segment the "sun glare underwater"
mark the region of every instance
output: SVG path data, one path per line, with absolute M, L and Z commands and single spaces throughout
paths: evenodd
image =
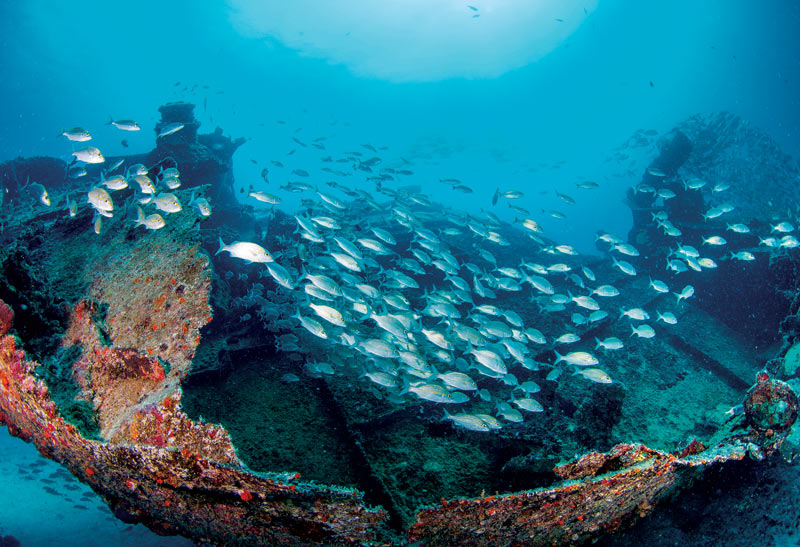
M 795 429 L 800 383 L 800 138 L 800 7 L 793 2 L 565 0 L 342 0 L 107 3 L 36 0 L 1 5 L 3 88 L 0 115 L 0 423 L 8 425 L 0 440 L 0 545 L 308 545 L 579 545 L 797 545 L 800 435 Z

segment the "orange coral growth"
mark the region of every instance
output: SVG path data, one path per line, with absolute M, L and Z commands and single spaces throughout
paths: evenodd
M 14 315 L 13 311 L 4 301 L 0 300 L 0 335 L 6 334 L 11 328 L 13 323 Z

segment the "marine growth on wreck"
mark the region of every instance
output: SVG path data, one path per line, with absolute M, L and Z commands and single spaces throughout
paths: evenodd
M 182 76 L 161 80 L 155 66 L 147 84 L 83 106 L 70 105 L 44 122 L 19 122 L 17 148 L 0 144 L 0 272 L 0 421 L 53 465 L 8 444 L 3 491 L 30 492 L 23 503 L 0 506 L 0 545 L 90 541 L 67 522 L 106 522 L 95 542 L 116 543 L 227 545 L 322 544 L 541 545 L 670 543 L 751 545 L 756 537 L 791 543 L 795 537 L 796 421 L 800 336 L 797 144 L 769 118 L 723 100 L 676 99 L 680 84 L 607 65 L 609 79 L 638 80 L 633 93 L 601 84 L 593 118 L 573 109 L 554 119 L 544 100 L 560 105 L 581 81 L 576 75 L 531 102 L 526 90 L 544 77 L 578 66 L 574 51 L 621 55 L 605 27 L 646 44 L 632 25 L 653 16 L 671 22 L 682 6 L 619 8 L 568 2 L 557 7 L 406 5 L 401 12 L 366 13 L 356 0 L 321 18 L 307 6 L 252 5 L 241 0 L 220 8 L 203 7 L 169 37 L 203 26 L 219 32 L 220 52 L 174 44 L 173 58 L 187 57 Z M 667 74 L 688 57 L 649 45 L 639 55 L 653 55 L 657 73 Z M 152 64 L 164 49 L 110 47 L 122 61 Z M 402 28 L 432 53 L 420 60 L 390 40 Z M 28 525 L 40 500 L 62 508 L 51 526 Z M 31 19 L 60 36 L 39 5 L 8 8 Z M 91 4 L 86 25 L 110 22 L 116 8 Z M 361 59 L 330 36 L 340 31 L 372 54 Z M 545 38 L 514 37 L 518 24 L 539 25 Z M 491 44 L 479 62 L 470 40 L 476 35 Z M 30 54 L 63 61 L 63 53 L 42 45 Z M 711 60 L 721 72 L 757 70 Z M 136 119 L 99 116 L 100 105 Z M 783 516 L 767 515 L 764 508 L 787 503 Z M 698 44 L 710 37 L 691 27 L 687 35 Z M 731 92 L 745 105 L 758 99 L 741 90 Z M 744 25 L 745 14 L 731 10 L 729 24 Z M 161 18 L 178 20 L 174 7 L 161 6 Z M 32 86 L 32 75 L 20 74 L 20 90 Z M 718 50 L 736 51 L 720 33 Z M 58 465 L 45 478 L 41 466 Z

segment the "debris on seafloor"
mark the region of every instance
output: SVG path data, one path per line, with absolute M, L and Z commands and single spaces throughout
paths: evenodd
M 695 440 L 676 453 L 664 453 L 639 445 L 617 445 L 608 453 L 590 453 L 574 461 L 556 467 L 555 472 L 564 482 L 553 487 L 518 493 L 488 496 L 477 499 L 443 500 L 440 507 L 423 509 L 408 534 L 409 542 L 426 540 L 429 544 L 490 545 L 519 544 L 538 545 L 579 544 L 632 524 L 635 520 L 648 514 L 658 502 L 688 484 L 698 471 L 706 467 L 746 457 L 763 458 L 780 448 L 785 432 L 795 422 L 798 406 L 796 394 L 784 383 L 770 378 L 763 371 L 746 399 L 744 417 L 729 423 L 728 434 L 717 446 L 710 448 Z
M 158 533 L 174 534 L 226 544 L 239 542 L 356 543 L 375 539 L 386 513 L 364 506 L 360 493 L 305 483 L 292 477 L 254 475 L 242 467 L 235 456 L 224 429 L 188 422 L 180 409 L 179 390 L 149 410 L 155 419 L 143 426 L 153 444 L 140 444 L 146 435 L 118 443 L 87 440 L 60 416 L 45 384 L 32 375 L 36 363 L 28 360 L 11 335 L 0 338 L 0 419 L 16 435 L 35 443 L 42 454 L 59 461 L 106 498 L 117 516 L 128 522 L 143 522 Z M 797 400 L 792 391 L 762 373 L 746 404 L 746 410 L 724 441 L 710 450 L 695 441 L 677 455 L 652 450 L 640 445 L 619 445 L 606 454 L 591 453 L 554 470 L 564 482 L 552 487 L 524 492 L 467 499 L 443 500 L 440 507 L 423 509 L 407 534 L 408 540 L 438 544 L 493 545 L 516 541 L 536 545 L 583 542 L 631 523 L 647 514 L 659 501 L 679 488 L 706 466 L 755 455 L 759 458 L 776 450 L 797 412 Z M 139 367 L 140 378 L 132 377 L 133 370 L 124 371 L 128 382 L 151 382 L 153 368 Z M 748 428 L 743 420 L 757 424 Z
M 193 422 L 182 412 L 180 382 L 186 375 L 199 340 L 199 328 L 211 319 L 208 297 L 209 261 L 189 236 L 179 242 L 166 232 L 158 241 L 116 242 L 111 253 L 97 257 L 98 262 L 87 267 L 94 278 L 85 298 L 72 309 L 63 342 L 81 350 L 71 367 L 71 375 L 79 389 L 79 397 L 91 402 L 102 441 L 86 439 L 78 428 L 63 418 L 47 384 L 33 374 L 38 365 L 19 346 L 14 335 L 0 338 L 0 420 L 9 426 L 10 432 L 34 443 L 43 455 L 59 461 L 106 499 L 118 517 L 128 522 L 143 522 L 158 533 L 177 534 L 224 543 L 240 539 L 267 544 L 286 541 L 325 542 L 360 541 L 372 537 L 371 527 L 385 518 L 383 512 L 364 507 L 359 492 L 299 482 L 294 476 L 260 475 L 249 472 L 240 463 L 226 431 L 218 426 Z M 136 291 L 122 287 L 133 279 Z M 153 244 L 165 254 L 153 256 Z

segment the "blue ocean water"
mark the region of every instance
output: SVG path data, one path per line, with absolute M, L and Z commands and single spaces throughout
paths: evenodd
M 258 1 L 109 3 L 91 0 L 74 3 L 34 0 L 0 5 L 0 65 L 5 83 L 0 90 L 0 162 L 18 157 L 51 156 L 70 161 L 72 148 L 58 133 L 75 125 L 89 128 L 107 156 L 149 152 L 154 146 L 158 107 L 168 101 L 192 101 L 203 134 L 221 126 L 226 135 L 248 139 L 233 157 L 237 191 L 261 184 L 263 167 L 273 160 L 310 170 L 318 168 L 322 156 L 373 147 L 386 165 L 413 170 L 401 183 L 416 186 L 433 200 L 475 214 L 488 209 L 508 223 L 520 215 L 505 205 L 491 206 L 496 188 L 519 190 L 526 195 L 513 203 L 535 212 L 547 236 L 586 254 L 598 254 L 594 235 L 600 230 L 626 235 L 633 222 L 624 191 L 637 182 L 654 155 L 655 145 L 627 150 L 623 161 L 616 152 L 639 129 L 662 135 L 692 115 L 728 111 L 763 129 L 790 156 L 800 158 L 800 6 L 793 2 L 720 1 L 655 3 L 605 0 L 556 2 L 415 0 L 379 3 L 353 0 L 339 3 Z M 25 537 L 16 514 L 0 507 L 0 532 Z M 137 120 L 143 131 L 126 133 L 107 124 L 108 118 Z M 12 448 L 0 452 L 5 465 L 32 457 Z M 440 179 L 457 179 L 473 192 L 456 193 Z M 286 195 L 282 206 L 288 213 L 299 207 L 301 197 Z M 600 183 L 589 196 L 575 184 L 588 180 Z M 272 189 L 291 178 L 272 169 Z M 565 220 L 538 213 L 543 210 L 569 211 Z M 557 191 L 580 199 L 566 206 Z M 39 510 L 33 495 L 24 501 L 31 512 Z M 7 493 L 22 484 L 6 480 Z M 322 141 L 326 151 L 308 145 Z
M 552 189 L 572 190 L 576 180 L 606 178 L 615 171 L 604 159 L 638 128 L 665 131 L 692 114 L 729 110 L 763 128 L 791 155 L 797 156 L 799 132 L 797 6 L 790 1 L 763 6 L 748 1 L 656 4 L 629 2 L 489 2 L 477 13 L 456 2 L 390 2 L 382 10 L 367 2 L 346 2 L 344 7 L 320 7 L 314 1 L 281 6 L 279 2 L 142 2 L 135 7 L 92 1 L 75 4 L 35 1 L 3 4 L 2 61 L 6 83 L 2 92 L 0 159 L 36 155 L 70 156 L 69 145 L 54 137 L 61 127 L 92 126 L 108 155 L 148 151 L 159 104 L 180 98 L 208 104 L 197 112 L 204 132 L 220 125 L 228 135 L 252 139 L 236 155 L 236 177 L 242 186 L 258 178 L 258 170 L 248 159 L 285 155 L 287 134 L 314 137 L 333 134 L 342 147 L 366 141 L 389 147 L 394 156 L 426 159 L 417 179 L 436 197 L 454 197 L 430 182 L 452 176 L 476 187 L 475 195 L 463 196 L 465 209 L 480 209 L 499 182 L 530 192 L 530 205 L 548 209 L 560 204 Z M 582 202 L 570 223 L 544 222 L 580 248 L 589 249 L 596 229 L 624 232 L 629 214 L 619 198 L 626 182 L 611 178 L 589 206 Z M 131 147 L 123 148 L 115 128 L 103 126 L 109 117 L 136 119 L 146 130 L 126 136 Z M 425 41 L 415 57 L 401 53 L 417 40 Z
M 4 501 L 0 515 L 0 537 L 13 536 L 23 545 L 62 545 L 66 546 L 113 545 L 179 546 L 192 544 L 180 538 L 163 538 L 156 536 L 142 525 L 127 525 L 115 518 L 103 501 L 86 486 L 79 482 L 59 464 L 41 457 L 33 446 L 13 437 L 3 428 L 0 437 L 0 492 Z

